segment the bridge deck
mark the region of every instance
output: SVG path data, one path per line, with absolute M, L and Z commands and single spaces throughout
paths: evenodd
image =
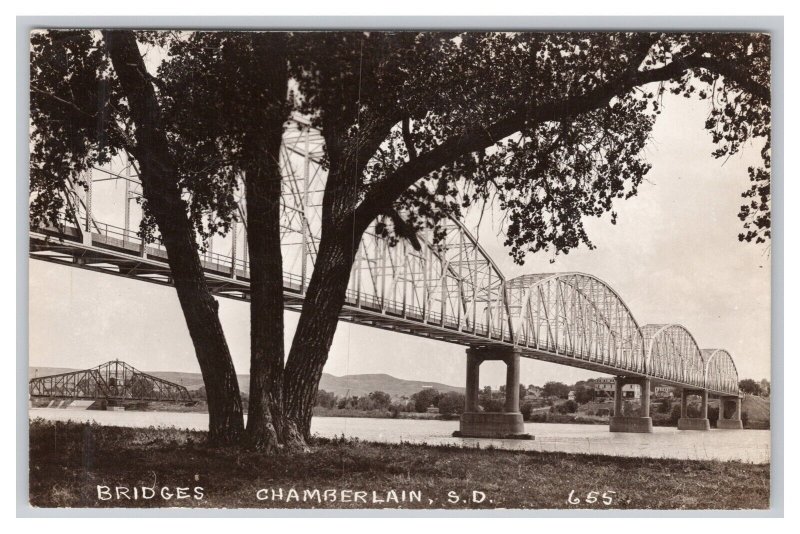
M 516 342 L 508 328 L 487 328 L 479 323 L 473 323 L 473 329 L 465 329 L 457 318 L 409 306 L 404 303 L 348 291 L 345 305 L 340 314 L 340 319 L 348 322 L 471 347 L 516 348 L 523 357 L 614 375 L 651 378 L 654 382 L 685 388 L 697 388 L 696 384 L 650 376 L 646 373 L 620 369 L 610 363 L 590 361 L 579 354 L 570 355 L 555 353 L 527 343 Z M 156 247 L 146 246 L 107 234 L 91 233 L 91 244 L 84 244 L 78 229 L 66 227 L 63 234 L 41 229 L 32 229 L 30 236 L 30 256 L 36 259 L 164 285 L 172 285 L 166 251 Z M 201 260 L 211 292 L 219 296 L 248 302 L 250 287 L 246 264 L 216 254 L 212 261 Z M 284 273 L 285 308 L 299 312 L 304 300 L 302 280 L 295 273 Z M 708 389 L 711 394 L 732 395 L 727 391 Z

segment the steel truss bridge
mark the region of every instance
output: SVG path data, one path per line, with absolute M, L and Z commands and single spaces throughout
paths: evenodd
M 101 399 L 121 401 L 129 400 L 185 402 L 191 400 L 188 390 L 183 386 L 139 371 L 125 362 L 114 360 L 89 369 L 35 378 L 29 381 L 29 393 L 31 397 L 62 399 L 97 400 Z
M 722 396 L 738 395 L 738 374 L 732 357 L 725 349 L 702 349 L 690 332 L 679 324 L 640 324 L 621 297 L 608 284 L 587 273 L 530 274 L 507 280 L 477 240 L 458 220 L 444 222 L 445 240 L 435 243 L 431 232 L 419 234 L 419 252 L 403 239 L 394 247 L 375 234 L 373 223 L 359 244 L 341 319 L 349 322 L 474 347 L 503 350 L 514 348 L 521 356 L 625 377 L 651 379 L 655 382 Z M 165 249 L 158 244 L 144 244 L 130 223 L 140 217 L 131 201 L 140 195 L 140 184 L 125 162 L 126 171 L 95 169 L 87 174 L 88 187 L 75 187 L 67 200 L 62 227 L 30 228 L 30 257 L 158 284 L 171 284 Z M 315 260 L 321 231 L 321 209 L 326 176 L 321 164 L 323 137 L 300 118 L 288 122 L 281 157 L 284 171 L 282 215 L 285 308 L 296 311 L 301 308 Z M 249 297 L 249 265 L 245 224 L 239 222 L 225 238 L 217 238 L 200 257 L 210 288 L 217 296 L 247 301 Z M 240 202 L 240 213 L 245 214 L 246 203 Z

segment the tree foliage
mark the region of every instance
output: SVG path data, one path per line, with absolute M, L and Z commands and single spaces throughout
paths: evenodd
M 112 73 L 108 56 L 98 44 L 99 36 L 95 33 L 81 30 L 31 33 L 30 96 L 31 150 L 30 159 L 31 223 L 35 225 L 47 222 L 58 227 L 60 211 L 68 206 L 69 189 L 72 185 L 85 186 L 85 173 L 95 166 L 106 164 L 123 149 L 130 148 L 130 122 L 118 81 Z
M 739 389 L 746 394 L 757 395 L 761 395 L 761 387 L 759 383 L 752 379 L 744 379 L 739 382 Z
M 414 402 L 415 410 L 420 413 L 424 413 L 429 407 L 436 407 L 441 397 L 441 395 L 439 391 L 433 388 L 426 388 L 412 395 L 411 400 Z
M 543 385 L 543 396 L 548 397 L 552 396 L 556 396 L 560 398 L 567 398 L 568 394 L 570 390 L 569 386 L 561 382 L 553 381 L 549 381 Z
M 169 126 L 187 191 L 192 193 L 192 216 L 200 236 L 207 238 L 217 233 L 226 234 L 233 219 L 238 219 L 237 209 L 240 199 L 238 177 L 253 166 L 254 155 L 263 149 L 255 144 L 272 135 L 271 126 L 275 120 L 282 125 L 291 112 L 291 102 L 286 85 L 271 88 L 270 72 L 264 72 L 258 40 L 266 37 L 261 32 L 194 32 L 169 39 L 166 60 L 159 66 L 157 79 L 161 92 L 165 116 L 169 117 Z M 276 44 L 267 40 L 267 46 Z
M 320 406 L 326 408 L 335 408 L 337 401 L 337 397 L 334 393 L 326 391 L 327 390 L 319 389 L 317 395 L 316 406 Z
M 199 248 L 204 249 L 208 239 L 215 234 L 226 234 L 237 215 L 240 185 L 237 178 L 249 160 L 247 134 L 267 127 L 266 117 L 279 115 L 282 122 L 290 113 L 290 101 L 286 88 L 275 98 L 253 109 L 253 104 L 264 91 L 263 77 L 255 75 L 257 60 L 249 34 L 241 32 L 150 32 L 137 32 L 140 48 L 146 53 L 163 53 L 166 57 L 149 75 L 156 89 L 169 142 L 169 150 L 177 165 L 178 181 L 191 220 L 199 237 Z M 31 216 L 33 225 L 45 220 L 55 223 L 64 203 L 68 182 L 85 185 L 84 173 L 92 168 L 107 164 L 118 154 L 132 155 L 134 129 L 127 104 L 113 69 L 101 33 L 88 30 L 59 30 L 33 33 L 31 39 Z M 158 230 L 145 202 L 141 233 L 147 241 L 158 239 Z
M 359 180 L 356 198 L 365 221 L 396 207 L 410 227 L 434 226 L 441 217 L 461 214 L 463 208 L 482 202 L 494 202 L 505 214 L 506 244 L 515 260 L 522 263 L 526 253 L 549 249 L 563 253 L 582 244 L 592 246 L 582 220 L 613 211 L 614 201 L 633 196 L 650 167 L 642 155 L 666 92 L 709 101 L 707 128 L 716 146 L 713 157 L 726 159 L 752 140 L 763 142 L 763 168 L 751 169 L 755 187 L 744 194 L 754 199 L 739 214 L 748 230 L 741 239 L 761 241 L 768 236 L 769 102 L 769 36 L 758 34 L 516 33 L 503 34 L 474 32 L 453 36 L 431 33 L 330 33 L 301 35 L 295 70 L 305 111 L 323 128 L 329 153 L 349 154 Z M 390 235 L 398 225 L 391 219 L 378 229 Z
M 464 394 L 452 391 L 451 392 L 447 392 L 442 395 L 438 403 L 439 413 L 445 415 L 451 415 L 463 413 L 465 406 L 465 398 Z
M 764 34 L 562 33 L 311 32 L 292 35 L 290 63 L 300 92 L 253 112 L 250 105 L 260 89 L 258 76 L 242 76 L 242 71 L 255 72 L 247 63 L 249 41 L 242 32 L 139 32 L 142 47 L 159 47 L 168 53 L 153 79 L 165 113 L 171 146 L 180 167 L 180 181 L 194 225 L 204 239 L 216 232 L 226 233 L 235 214 L 237 180 L 246 141 L 241 132 L 258 127 L 264 114 L 277 113 L 288 116 L 290 103 L 324 129 L 328 165 L 341 163 L 343 156 L 358 172 L 356 203 L 368 218 L 380 218 L 378 231 L 391 239 L 406 235 L 480 202 L 493 202 L 504 211 L 506 243 L 515 261 L 522 262 L 526 253 L 549 249 L 562 253 L 582 244 L 593 246 L 582 220 L 613 212 L 614 200 L 633 196 L 650 167 L 642 155 L 666 91 L 710 102 L 706 126 L 716 146 L 713 157 L 728 158 L 754 139 L 762 144 L 762 166 L 749 168 L 751 183 L 739 214 L 744 226 L 741 240 L 763 242 L 770 237 L 770 85 L 769 36 Z M 64 204 L 65 177 L 81 185 L 85 170 L 104 163 L 129 145 L 132 125 L 98 32 L 81 30 L 33 33 L 32 37 L 31 94 L 31 214 L 34 224 L 46 219 L 54 223 Z M 152 239 L 152 219 L 144 220 L 145 234 Z M 342 214 L 349 217 L 357 206 L 352 204 Z

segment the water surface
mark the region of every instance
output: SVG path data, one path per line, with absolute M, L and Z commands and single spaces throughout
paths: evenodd
M 605 425 L 525 423 L 525 431 L 534 436 L 535 440 L 515 440 L 463 438 L 452 438 L 452 432 L 458 429 L 459 421 L 330 417 L 314 417 L 312 421 L 312 433 L 329 438 L 342 436 L 369 441 L 396 443 L 400 442 L 459 445 L 485 448 L 491 446 L 504 449 L 603 454 L 622 456 L 659 458 L 737 460 L 755 463 L 770 463 L 770 432 L 766 430 L 743 430 L 679 431 L 675 428 L 655 427 L 653 434 L 611 433 Z M 208 415 L 201 413 L 72 410 L 49 408 L 31 408 L 28 415 L 32 418 L 41 417 L 48 420 L 94 422 L 103 425 L 138 427 L 159 426 L 183 428 L 194 430 L 208 430 Z

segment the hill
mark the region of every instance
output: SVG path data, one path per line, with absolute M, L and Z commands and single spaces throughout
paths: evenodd
M 400 379 L 387 374 L 369 374 L 347 375 L 339 377 L 324 373 L 319 388 L 340 396 L 347 394 L 361 396 L 374 391 L 382 391 L 396 397 L 403 396 L 409 396 L 427 387 L 435 388 L 440 392 L 455 392 L 464 393 L 465 388 L 452 386 L 441 383 Z
M 339 377 L 324 372 L 320 384 L 320 389 L 342 396 L 346 395 L 355 396 L 362 396 L 373 391 L 383 391 L 394 397 L 409 396 L 419 391 L 425 387 L 431 387 L 441 392 L 453 391 L 463 393 L 465 388 L 433 382 L 400 379 L 387 374 L 365 374 L 347 375 Z M 200 388 L 203 384 L 201 373 L 157 371 L 143 371 L 159 378 L 183 385 L 191 390 Z M 30 378 L 77 371 L 73 368 L 29 367 Z M 249 375 L 237 375 L 241 390 L 245 393 L 249 393 Z
M 749 423 L 770 423 L 770 399 L 749 395 L 745 395 L 742 401 L 742 411 L 747 413 Z

